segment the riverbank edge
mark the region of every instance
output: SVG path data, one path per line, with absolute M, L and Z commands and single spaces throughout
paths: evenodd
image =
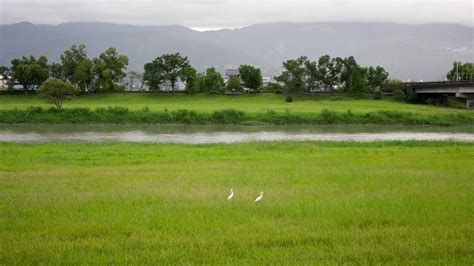
M 47 109 L 40 107 L 31 107 L 24 109 L 0 110 L 0 124 L 23 124 L 27 123 L 34 124 L 40 123 L 49 124 L 60 124 L 64 123 L 77 124 L 204 124 L 268 125 L 339 125 L 362 124 L 387 125 L 428 125 L 441 126 L 474 125 L 474 113 L 446 113 L 424 114 L 391 110 L 381 110 L 372 112 L 360 113 L 349 110 L 345 112 L 337 112 L 326 109 L 316 113 L 298 113 L 289 111 L 283 112 L 270 111 L 259 113 L 251 113 L 234 109 L 226 109 L 209 112 L 201 112 L 184 109 L 178 110 L 150 111 L 147 107 L 140 110 L 130 110 L 125 107 L 116 106 L 105 108 L 97 108 L 93 110 L 88 108 L 70 108 L 59 111 L 53 108 Z

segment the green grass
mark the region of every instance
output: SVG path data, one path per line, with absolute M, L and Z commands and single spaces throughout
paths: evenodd
M 329 143 L 325 142 L 261 142 L 262 143 L 196 145 L 137 143 L 60 143 L 30 144 L 0 143 L 0 264 L 175 264 L 180 263 L 245 264 L 380 264 L 436 264 L 469 265 L 474 261 L 474 164 L 474 143 L 424 142 Z M 264 201 L 256 205 L 252 201 L 260 190 L 266 191 Z M 227 203 L 226 198 L 230 186 L 236 190 L 235 200 Z
M 338 112 L 345 112 L 349 110 L 360 113 L 364 113 L 385 110 L 392 110 L 419 113 L 435 113 L 458 112 L 464 113 L 473 111 L 462 109 L 441 107 L 425 105 L 414 105 L 395 101 L 389 98 L 383 98 L 382 100 L 360 99 L 345 98 L 341 96 L 335 97 L 307 96 L 294 96 L 291 103 L 285 102 L 286 95 L 267 93 L 263 93 L 255 95 L 230 96 L 198 94 L 200 95 L 172 94 L 132 93 L 116 93 L 112 94 L 104 94 L 86 95 L 65 103 L 65 108 L 71 108 L 84 107 L 93 109 L 98 107 L 119 106 L 127 107 L 131 110 L 139 110 L 146 106 L 152 111 L 175 110 L 183 109 L 207 112 L 231 108 L 251 113 L 259 113 L 271 110 L 278 112 L 284 112 L 288 110 L 298 113 L 308 113 L 319 112 L 325 109 Z M 0 110 L 9 110 L 14 108 L 25 109 L 30 106 L 51 107 L 46 102 L 33 95 L 0 95 Z

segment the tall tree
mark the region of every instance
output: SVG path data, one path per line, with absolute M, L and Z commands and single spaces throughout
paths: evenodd
M 126 75 L 125 71 L 128 64 L 128 57 L 124 55 L 118 54 L 116 48 L 110 47 L 103 53 L 97 58 L 94 58 L 93 63 L 93 72 L 96 76 L 95 85 L 95 89 L 101 92 L 110 92 L 118 89 L 117 84 L 121 82 Z
M 308 60 L 303 64 L 305 64 L 306 78 L 305 83 L 306 83 L 305 87 L 310 91 L 317 90 L 321 82 L 321 78 L 319 73 L 318 64 L 317 62 Z
M 53 78 L 64 80 L 65 80 L 64 71 L 63 73 L 63 68 L 62 64 L 58 63 L 52 63 L 49 67 L 49 76 Z
M 380 88 L 380 87 L 387 79 L 389 75 L 388 72 L 386 72 L 384 68 L 379 66 L 375 67 L 375 68 L 371 66 L 371 67 L 368 68 L 367 73 L 367 77 L 368 83 L 372 91 L 375 91 L 376 88 Z
M 65 79 L 81 89 L 84 92 L 90 89 L 94 79 L 94 75 L 92 71 L 93 65 L 92 60 L 88 58 L 85 50 L 86 46 L 83 44 L 77 45 L 73 45 L 60 56 L 61 60 L 62 73 L 63 73 Z
M 183 57 L 178 53 L 173 54 L 166 54 L 156 58 L 156 59 L 149 63 L 146 63 L 144 67 L 145 69 L 144 77 L 151 89 L 158 89 L 161 84 L 165 81 L 169 81 L 174 92 L 176 85 L 179 77 L 184 79 L 185 69 L 190 66 L 189 61 L 187 57 Z
M 26 57 L 25 56 L 20 59 L 13 59 L 11 62 L 11 72 L 12 80 L 18 82 L 23 85 L 24 90 L 27 95 L 30 85 L 39 85 L 48 78 L 49 74 L 48 61 L 46 56 L 41 56 L 38 58 L 32 57 L 34 56 Z
M 333 90 L 334 85 L 340 80 L 341 70 L 342 72 L 343 59 L 338 57 L 332 58 L 328 55 L 322 55 L 318 60 L 318 67 L 317 71 L 318 79 L 321 83 L 324 88 L 324 91 L 329 91 Z
M 258 68 L 254 67 L 250 65 L 242 65 L 239 67 L 239 71 L 240 77 L 244 83 L 245 87 L 254 90 L 258 89 L 262 84 L 262 77 L 261 70 Z
M 224 81 L 220 73 L 214 68 L 209 68 L 206 70 L 206 74 L 204 78 L 204 90 L 208 93 L 217 93 L 222 92 Z
M 8 67 L 4 66 L 0 66 L 0 75 L 4 77 L 5 78 L 10 75 L 10 69 Z
M 276 77 L 276 80 L 284 83 L 284 88 L 289 91 L 303 91 L 305 88 L 306 68 L 305 63 L 308 57 L 302 56 L 296 59 L 290 60 L 283 63 L 284 70 L 280 76 Z
M 342 63 L 341 80 L 344 84 L 345 89 L 350 92 L 362 92 L 366 90 L 368 85 L 367 76 L 367 68 L 364 68 L 358 65 L 354 57 L 350 56 L 350 57 L 344 59 Z
M 197 70 L 190 66 L 189 66 L 183 69 L 183 76 L 186 83 L 186 89 L 185 87 L 186 92 L 191 94 L 197 92 L 199 89 L 199 79 L 198 75 Z

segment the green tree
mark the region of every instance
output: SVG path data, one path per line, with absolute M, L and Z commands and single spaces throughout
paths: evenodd
M 344 59 L 342 63 L 341 80 L 344 84 L 345 89 L 349 92 L 362 92 L 366 91 L 368 85 L 367 74 L 367 68 L 364 68 L 358 65 L 354 57 L 350 56 L 350 57 Z
M 242 85 L 240 83 L 240 79 L 236 76 L 230 76 L 229 80 L 227 82 L 226 89 L 229 90 L 239 92 L 241 92 L 243 89 Z
M 206 74 L 204 77 L 204 90 L 208 93 L 217 93 L 222 92 L 223 84 L 224 86 L 224 81 L 220 73 L 214 68 L 209 68 L 206 70 Z
M 447 79 L 451 81 L 456 81 L 456 77 L 459 81 L 464 81 L 473 80 L 474 78 L 474 63 L 470 63 L 454 62 L 453 65 L 452 69 L 447 73 Z
M 158 61 L 155 59 L 153 62 L 147 63 L 144 66 L 143 80 L 145 81 L 150 90 L 154 91 L 158 91 L 164 80 L 164 76 Z
M 147 81 L 148 86 L 152 89 L 157 90 L 163 81 L 168 81 L 171 83 L 172 91 L 174 91 L 178 78 L 184 78 L 186 68 L 190 66 L 189 61 L 187 57 L 183 57 L 178 53 L 173 54 L 166 54 L 156 58 L 156 59 L 149 63 L 146 63 L 144 67 L 145 71 L 144 76 L 144 80 Z
M 316 70 L 317 76 L 317 80 L 319 80 L 321 84 L 324 88 L 324 91 L 329 91 L 333 90 L 334 85 L 336 85 L 340 80 L 342 69 L 343 63 L 343 59 L 339 57 L 332 58 L 328 55 L 323 55 L 318 59 L 317 72 Z
M 0 66 L 0 75 L 4 77 L 5 78 L 10 75 L 10 69 L 8 67 L 4 66 Z
M 310 91 L 312 91 L 318 89 L 321 82 L 320 76 L 318 70 L 318 63 L 314 61 L 307 60 L 304 64 L 305 64 L 306 77 L 305 82 L 306 83 L 305 88 Z
M 34 56 L 26 57 L 25 56 L 20 59 L 15 59 L 11 60 L 11 75 L 12 77 L 11 82 L 15 81 L 23 85 L 24 90 L 27 95 L 30 85 L 39 85 L 48 78 L 49 74 L 48 61 L 46 56 L 41 56 L 38 58 L 32 57 Z
M 109 92 L 120 89 L 117 84 L 122 82 L 123 78 L 127 75 L 125 71 L 128 64 L 128 56 L 118 54 L 116 48 L 110 47 L 103 53 L 97 58 L 94 58 L 93 63 L 93 67 L 92 69 L 96 79 L 95 82 L 95 90 L 99 92 Z
M 258 68 L 254 67 L 250 65 L 242 65 L 239 67 L 239 71 L 240 77 L 244 83 L 245 87 L 254 90 L 258 89 L 262 84 L 262 77 L 261 70 Z
M 302 56 L 293 60 L 289 60 L 283 63 L 284 70 L 281 75 L 276 77 L 276 80 L 284 83 L 284 88 L 288 91 L 304 91 L 306 83 L 305 82 L 306 75 L 307 73 L 305 63 L 308 57 Z
M 61 66 L 64 79 L 68 81 L 79 88 L 84 92 L 90 90 L 94 80 L 94 74 L 92 71 L 93 65 L 93 61 L 87 57 L 87 54 L 85 50 L 86 46 L 84 44 L 78 45 L 73 45 L 60 56 L 61 60 Z
M 57 109 L 61 111 L 64 101 L 69 100 L 76 96 L 78 92 L 76 88 L 71 84 L 55 78 L 50 78 L 42 83 L 39 88 L 38 93 L 39 97 L 44 99 L 48 102 L 54 104 Z
M 185 91 L 190 94 L 194 93 L 198 91 L 199 91 L 199 79 L 198 75 L 197 70 L 190 66 L 183 68 L 183 77 L 186 83 Z
M 65 80 L 64 71 L 63 73 L 63 68 L 62 64 L 58 63 L 52 63 L 49 67 L 49 76 L 53 78 L 62 79 L 60 80 Z
M 368 84 L 373 92 L 376 88 L 380 88 L 382 84 L 386 81 L 389 75 L 385 70 L 383 67 L 378 66 L 376 67 L 369 67 L 367 71 L 367 78 Z

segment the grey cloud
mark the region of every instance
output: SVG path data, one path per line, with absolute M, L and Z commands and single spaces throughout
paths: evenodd
M 34 23 L 55 24 L 74 21 L 101 21 L 128 24 L 147 25 L 177 24 L 192 27 L 230 27 L 243 26 L 257 23 L 276 22 L 356 21 L 393 22 L 409 24 L 436 23 L 456 23 L 470 26 L 474 26 L 473 15 L 473 2 L 469 0 L 433 0 L 429 1 L 393 0 L 378 1 L 356 0 L 324 1 L 294 0 L 190 0 L 185 1 L 159 0 L 137 0 L 133 1 L 117 0 L 65 0 L 61 1 L 55 0 L 19 0 L 15 1 L 7 0 L 0 0 L 0 23 L 4 24 L 22 21 L 30 21 Z

